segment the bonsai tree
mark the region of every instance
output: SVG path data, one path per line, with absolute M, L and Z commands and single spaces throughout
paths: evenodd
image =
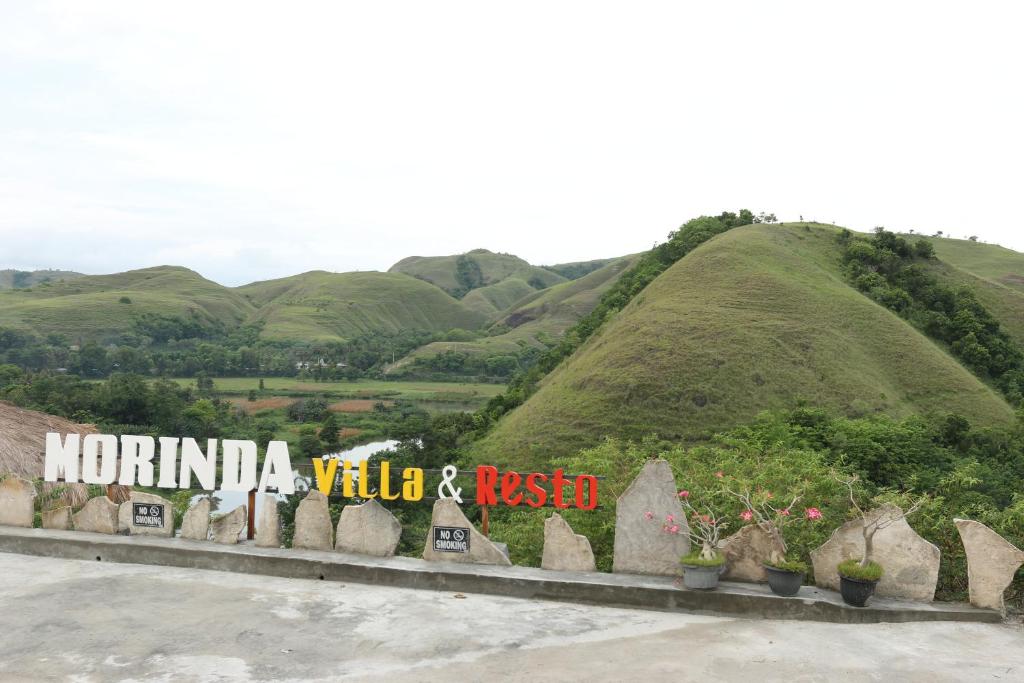
M 723 532 L 728 527 L 728 523 L 721 520 L 712 507 L 706 504 L 698 506 L 691 503 L 689 491 L 684 490 L 679 492 L 680 502 L 689 523 L 684 525 L 682 520 L 678 520 L 672 515 L 667 515 L 663 523 L 663 532 L 673 534 L 687 533 L 693 546 L 699 546 L 701 550 L 691 552 L 682 562 L 688 563 L 693 560 L 701 564 L 720 564 L 725 561 L 717 548 Z M 653 513 L 645 512 L 645 518 L 649 520 L 653 519 Z
M 918 510 L 928 498 L 923 496 L 912 503 L 906 510 L 894 505 L 883 509 L 875 516 L 869 515 L 858 503 L 854 488 L 859 479 L 858 475 L 839 479 L 847 488 L 851 505 L 860 519 L 864 545 L 861 559 L 852 558 L 840 563 L 838 570 L 842 576 L 876 582 L 882 575 L 882 566 L 873 560 L 874 547 L 873 542 L 876 533 L 909 516 Z

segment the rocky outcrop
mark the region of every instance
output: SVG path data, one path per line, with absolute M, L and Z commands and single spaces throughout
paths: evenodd
M 32 528 L 34 521 L 34 501 L 36 494 L 35 488 L 32 482 L 15 475 L 8 475 L 0 481 L 0 525 L 15 526 Z
M 294 548 L 302 548 L 318 550 L 331 550 L 333 546 L 333 529 L 329 509 L 328 498 L 317 490 L 311 490 L 303 501 L 299 503 L 295 516 L 295 529 L 292 544 Z
M 337 527 L 335 550 L 339 551 L 378 556 L 393 556 L 400 541 L 402 530 L 401 525 L 391 512 L 378 503 L 375 499 L 371 499 L 360 505 L 346 505 L 343 509 Z
M 1003 595 L 1018 570 L 1024 562 L 1024 553 L 986 525 L 972 520 L 954 519 L 964 546 L 968 562 L 969 596 L 971 604 L 982 608 L 995 609 L 1005 614 Z
M 116 534 L 118 530 L 118 518 L 119 506 L 107 497 L 103 496 L 89 499 L 83 508 L 73 515 L 73 526 L 76 531 L 85 531 L 108 534 Z
M 509 566 L 511 562 L 496 544 L 475 529 L 454 500 L 445 498 L 435 501 L 433 508 L 431 526 L 427 534 L 423 555 L 424 560 Z
M 876 595 L 923 601 L 933 601 L 936 588 L 940 558 L 939 549 L 918 535 L 903 518 L 875 533 L 873 559 L 883 567 L 883 575 L 876 588 Z M 862 521 L 859 517 L 846 523 L 835 531 L 827 542 L 811 553 L 816 586 L 838 591 L 839 585 L 838 564 L 848 559 L 861 557 L 864 549 Z M 901 514 L 899 509 L 889 504 L 867 512 L 869 520 L 877 519 L 880 515 L 893 516 Z
M 247 509 L 245 505 L 240 505 L 231 511 L 212 520 L 211 525 L 212 541 L 223 544 L 237 544 L 241 533 L 247 525 Z
M 686 521 L 670 465 L 666 460 L 649 460 L 628 488 L 617 501 L 613 569 L 617 573 L 676 576 L 680 575 L 680 559 L 689 553 L 690 547 Z M 663 528 L 667 520 L 680 527 L 679 533 L 666 533 Z
M 208 540 L 210 531 L 211 500 L 207 496 L 202 497 L 187 510 L 184 516 L 180 532 L 181 538 L 192 540 Z
M 569 524 L 557 512 L 545 520 L 544 529 L 544 542 L 541 566 L 545 569 L 561 571 L 574 571 L 591 572 L 596 571 L 596 564 L 590 543 L 586 536 L 574 533 Z

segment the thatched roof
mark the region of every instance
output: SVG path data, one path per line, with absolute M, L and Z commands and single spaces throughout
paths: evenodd
M 64 436 L 70 433 L 86 434 L 99 433 L 95 426 L 75 423 L 63 418 L 45 413 L 20 408 L 4 401 L 0 401 L 0 474 L 11 473 L 30 480 L 40 479 L 44 476 L 45 439 L 47 432 L 57 432 Z M 84 504 L 88 497 L 86 484 L 46 484 L 43 489 L 60 491 L 59 498 L 66 504 L 74 506 Z M 122 487 L 115 487 L 114 496 L 127 498 L 127 491 Z

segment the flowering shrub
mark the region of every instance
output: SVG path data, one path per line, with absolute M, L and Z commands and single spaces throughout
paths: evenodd
M 745 523 L 757 525 L 768 534 L 773 541 L 768 560 L 769 565 L 781 568 L 788 564 L 786 556 L 787 546 L 781 530 L 789 524 L 800 519 L 792 514 L 792 510 L 804 496 L 804 487 L 798 483 L 796 489 L 790 486 L 781 500 L 790 500 L 788 504 L 782 507 L 775 507 L 775 494 L 749 481 L 732 481 L 718 471 L 715 476 L 722 481 L 723 490 L 742 504 L 743 509 L 739 514 L 740 519 Z M 822 513 L 818 507 L 806 507 L 803 511 L 803 519 L 812 522 L 822 519 Z
M 672 513 L 666 516 L 662 525 L 662 532 L 676 535 L 685 533 L 694 545 L 700 545 L 700 550 L 690 554 L 699 559 L 701 564 L 721 564 L 721 557 L 717 549 L 721 535 L 728 527 L 728 523 L 722 520 L 711 507 L 706 504 L 698 506 L 691 502 L 689 490 L 682 490 L 677 493 L 687 519 L 678 520 Z M 643 516 L 648 520 L 653 520 L 654 514 L 648 510 Z

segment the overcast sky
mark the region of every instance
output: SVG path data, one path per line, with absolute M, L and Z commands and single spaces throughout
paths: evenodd
M 746 207 L 868 230 L 874 226 L 969 235 L 1024 251 L 1024 221 L 1019 200 L 1024 177 L 1021 3 L 779 3 L 515 2 L 324 3 L 106 2 L 29 3 L 0 3 L 0 267 L 69 269 L 98 274 L 160 264 L 184 265 L 229 286 L 311 270 L 384 270 L 403 256 L 456 253 L 479 247 L 514 253 L 539 264 L 613 256 L 647 249 L 690 216 Z

